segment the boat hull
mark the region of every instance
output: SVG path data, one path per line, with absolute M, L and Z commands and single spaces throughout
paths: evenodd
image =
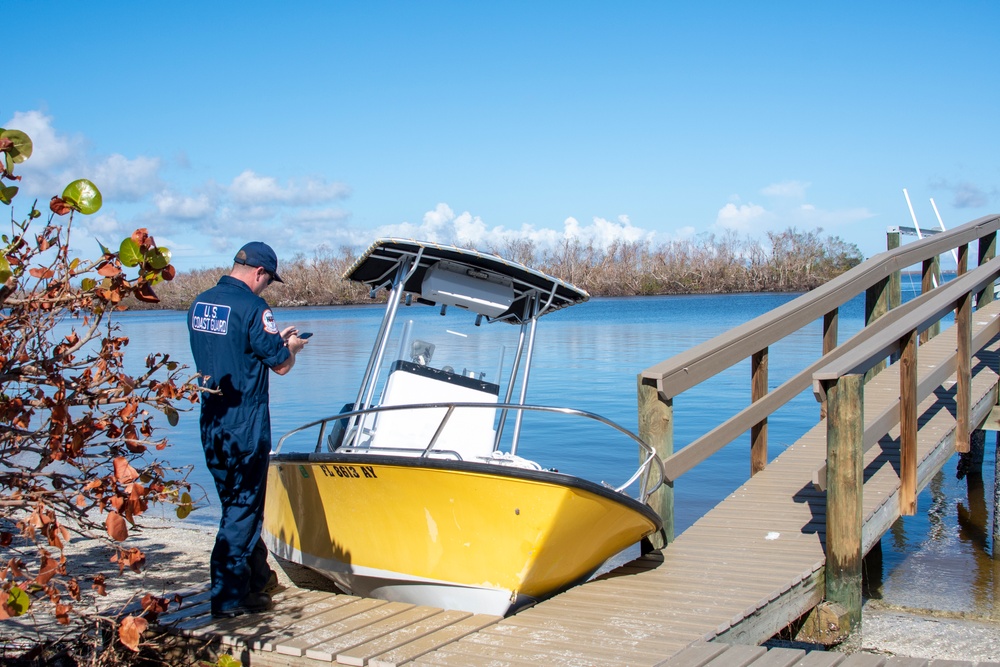
M 358 454 L 280 454 L 272 457 L 269 472 L 263 537 L 274 555 L 321 571 L 353 594 L 501 615 L 550 596 L 588 578 L 608 558 L 662 527 L 654 511 L 626 496 L 590 482 L 562 474 L 469 462 Z

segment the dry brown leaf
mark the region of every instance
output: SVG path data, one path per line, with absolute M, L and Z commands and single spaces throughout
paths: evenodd
M 106 528 L 108 533 L 111 538 L 119 542 L 124 541 L 128 536 L 128 530 L 124 518 L 119 514 L 115 512 L 110 512 L 107 517 L 106 522 Z
M 148 622 L 144 618 L 132 616 L 127 616 L 121 623 L 119 627 L 119 637 L 122 643 L 132 651 L 138 652 L 138 647 L 141 636 L 148 626 Z

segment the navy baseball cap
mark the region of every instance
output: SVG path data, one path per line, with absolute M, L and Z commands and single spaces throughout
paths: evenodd
M 277 272 L 277 258 L 275 253 L 271 247 L 263 242 L 254 241 L 246 244 L 240 249 L 234 259 L 234 263 L 263 268 L 278 282 L 284 282 L 279 276 Z

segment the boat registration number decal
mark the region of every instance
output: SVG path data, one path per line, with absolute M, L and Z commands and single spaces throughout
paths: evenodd
M 352 478 L 369 478 L 373 479 L 377 477 L 373 466 L 361 465 L 357 466 L 353 465 L 344 465 L 322 464 L 320 467 L 326 477 Z

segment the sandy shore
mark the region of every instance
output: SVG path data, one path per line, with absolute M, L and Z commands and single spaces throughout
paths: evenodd
M 862 629 L 834 650 L 850 653 L 861 652 L 929 659 L 983 661 L 995 660 L 1000 654 L 1000 623 L 988 619 L 970 618 L 932 609 L 910 609 L 880 601 L 867 601 L 863 611 Z M 208 562 L 215 535 L 214 527 L 168 519 L 145 517 L 141 530 L 134 531 L 128 542 L 147 553 L 147 566 L 141 574 L 126 571 L 122 576 L 131 591 L 141 590 L 166 596 L 178 591 L 206 585 L 209 579 Z M 71 544 L 74 565 L 82 568 L 84 597 L 81 607 L 96 610 L 120 609 L 131 601 L 123 586 L 118 585 L 117 567 L 109 563 L 111 552 L 101 544 L 77 540 Z M 29 617 L 0 623 L 0 641 L 28 641 L 61 629 Z M 310 577 L 294 566 L 285 570 L 280 563 L 273 563 L 283 585 L 296 583 L 330 590 L 330 582 L 319 576 Z M 89 577 L 100 571 L 115 574 L 109 577 L 108 597 L 96 596 L 90 587 Z

